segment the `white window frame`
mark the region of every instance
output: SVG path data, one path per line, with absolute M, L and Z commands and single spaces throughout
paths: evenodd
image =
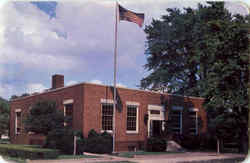
M 21 115 L 21 109 L 16 109 L 15 112 L 15 135 L 19 135 L 20 133 L 21 132 L 17 132 L 17 113 L 20 113 Z M 20 127 L 21 127 L 21 126 L 20 125 Z
M 179 133 L 182 134 L 182 130 L 183 116 L 183 107 L 181 106 L 172 106 L 172 110 L 175 111 L 180 111 L 180 128 Z
M 127 118 L 128 118 L 126 113 L 126 133 L 129 134 L 138 134 L 139 132 L 139 107 L 140 103 L 136 102 L 127 101 L 126 103 L 126 107 L 127 109 L 129 105 L 130 106 L 136 107 L 136 130 L 135 131 L 127 130 Z
M 152 121 L 155 120 L 164 120 L 166 119 L 165 114 L 166 110 L 164 106 L 163 105 L 159 105 L 149 104 L 148 107 L 148 120 L 147 124 L 148 128 L 148 137 L 150 137 L 152 132 Z M 158 111 L 160 111 L 160 114 L 151 114 L 152 109 L 153 110 Z M 166 129 L 163 127 L 162 125 L 162 129 Z
M 189 108 L 189 112 L 195 112 L 196 113 L 195 116 L 195 135 L 198 135 L 198 131 L 199 133 L 198 128 L 198 113 L 199 109 L 197 108 Z
M 74 100 L 73 99 L 68 99 L 63 101 L 63 107 L 64 107 L 64 111 L 63 112 L 64 112 L 64 117 L 66 116 L 66 108 L 65 105 L 67 105 L 67 104 L 74 104 Z M 64 122 L 64 126 L 68 125 L 66 124 L 66 122 Z M 71 113 L 74 114 L 74 113 Z M 73 118 L 72 121 L 73 121 Z M 73 123 L 73 122 L 72 123 Z M 72 125 L 73 125 L 73 124 Z
M 113 134 L 111 133 L 113 133 L 114 121 L 114 106 L 113 107 L 113 113 L 112 118 L 113 116 L 112 121 L 112 130 L 103 130 L 102 121 L 102 108 L 103 104 L 113 104 L 114 105 L 114 101 L 113 99 L 102 99 L 100 100 L 101 106 L 101 133 L 105 132 Z

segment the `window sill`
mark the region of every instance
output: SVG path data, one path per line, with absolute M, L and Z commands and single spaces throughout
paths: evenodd
M 106 131 L 108 133 L 113 133 L 113 131 L 111 130 L 101 130 L 101 133 L 104 133 Z
M 126 134 L 138 134 L 140 132 L 136 131 L 126 131 Z

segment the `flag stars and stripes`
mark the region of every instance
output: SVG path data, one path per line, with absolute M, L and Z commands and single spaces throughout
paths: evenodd
M 142 13 L 135 13 L 126 9 L 120 5 L 118 5 L 119 9 L 119 20 L 123 20 L 135 23 L 139 25 L 141 27 L 142 27 L 144 20 L 144 14 Z

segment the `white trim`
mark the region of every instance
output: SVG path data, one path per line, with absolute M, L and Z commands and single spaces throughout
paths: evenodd
M 147 124 L 148 132 L 148 137 L 152 136 L 149 134 L 152 133 L 152 121 L 155 120 L 164 120 L 166 119 L 165 115 L 165 111 L 166 111 L 163 105 L 148 105 L 148 126 Z M 160 114 L 151 114 L 151 112 L 149 111 L 153 110 L 160 111 Z
M 115 104 L 113 103 L 108 103 L 111 101 L 106 101 L 106 99 L 101 99 L 101 132 L 104 132 L 105 131 L 109 133 L 113 133 L 113 131 L 114 125 L 113 127 L 114 122 L 113 124 L 114 118 L 114 113 L 112 116 L 112 130 L 103 130 L 103 124 L 102 126 L 103 122 L 103 105 L 108 104 Z M 114 105 L 112 105 L 113 111 L 114 109 Z
M 74 102 L 74 100 L 72 99 L 66 99 L 68 100 L 64 100 L 63 103 L 64 105 L 69 104 L 75 103 Z
M 16 109 L 15 112 L 15 135 L 19 135 L 20 134 L 20 130 L 18 133 L 17 128 L 18 128 L 17 123 L 17 113 L 20 113 L 20 119 L 21 117 L 21 109 Z M 19 128 L 21 128 L 20 126 Z
M 132 105 L 128 104 L 130 105 L 127 105 L 127 108 L 129 106 L 135 106 L 136 108 L 136 130 L 134 131 L 127 130 L 127 123 L 126 126 L 126 133 L 129 134 L 138 134 L 139 132 L 139 105 Z M 127 119 L 127 113 L 126 116 L 126 123 L 127 121 L 128 117 Z M 125 103 L 127 104 L 127 102 Z
M 108 133 L 113 133 L 113 130 L 101 130 L 101 134 L 102 133 L 106 131 Z
M 21 109 L 15 109 L 15 112 L 21 112 Z
M 164 106 L 160 105 L 148 105 L 148 110 L 156 110 L 163 111 L 164 113 L 165 109 Z
M 103 103 L 114 104 L 114 100 L 112 99 L 103 99 L 103 97 L 100 101 L 103 105 Z
M 126 105 L 128 105 L 139 106 L 141 104 L 139 102 L 127 101 L 126 100 Z
M 129 134 L 138 134 L 138 131 L 132 131 L 126 130 L 126 133 Z

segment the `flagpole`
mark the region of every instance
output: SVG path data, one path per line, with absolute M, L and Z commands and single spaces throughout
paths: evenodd
M 118 14 L 117 12 L 118 8 L 118 4 L 116 0 L 115 15 L 115 40 L 114 55 L 114 84 L 113 82 L 114 86 L 114 103 L 113 107 L 114 105 L 113 110 L 113 153 L 115 153 L 115 138 L 116 134 L 115 123 L 116 103 L 117 103 L 116 100 L 116 76 L 117 60 L 117 24 Z

